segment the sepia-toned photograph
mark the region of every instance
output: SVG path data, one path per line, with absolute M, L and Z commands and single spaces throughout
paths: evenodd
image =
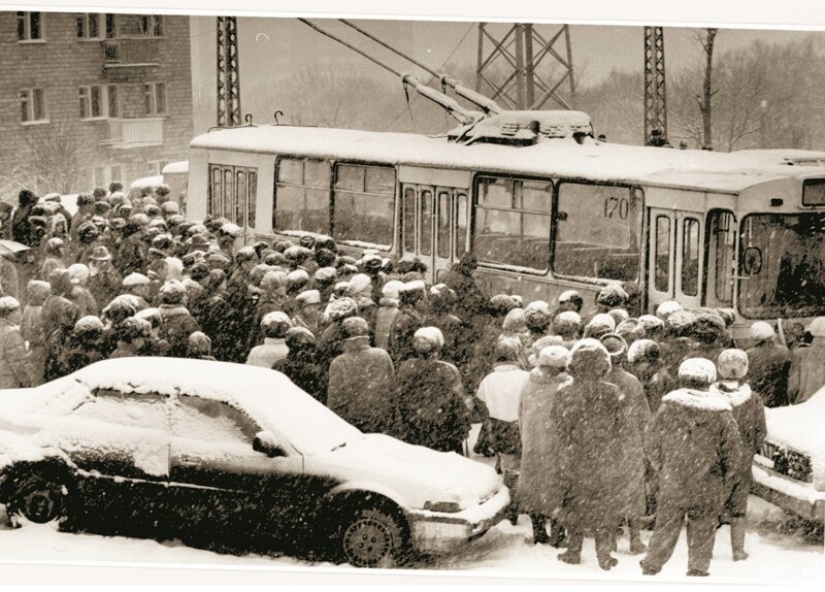
M 804 584 L 822 579 L 825 545 L 825 42 L 825 29 L 707 24 L 596 24 L 528 19 L 253 14 L 226 3 L 222 13 L 121 9 L 111 2 L 106 11 L 0 6 L 0 564 L 187 567 L 342 574 L 443 574 L 627 583 Z

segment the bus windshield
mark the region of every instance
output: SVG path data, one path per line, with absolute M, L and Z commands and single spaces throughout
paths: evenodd
M 825 314 L 825 213 L 805 213 L 801 214 L 756 214 L 747 216 L 742 220 L 739 266 L 739 303 L 740 313 L 747 318 L 778 318 L 818 316 Z

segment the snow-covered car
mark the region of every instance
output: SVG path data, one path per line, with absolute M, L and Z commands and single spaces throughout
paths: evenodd
M 822 428 L 825 411 L 825 386 L 802 404 L 766 409 L 767 435 L 761 451 L 754 457 L 752 492 L 770 502 L 809 521 L 821 524 L 825 521 L 825 432 Z
M 274 370 L 233 364 L 196 360 L 146 358 L 105 360 L 37 388 L 0 391 L 0 502 L 18 523 L 58 521 L 66 529 L 82 528 L 115 534 L 168 535 L 199 542 L 213 536 L 225 541 L 302 542 L 358 566 L 389 566 L 412 550 L 427 554 L 446 553 L 487 531 L 502 519 L 510 502 L 509 492 L 494 469 L 456 454 L 437 452 L 378 434 L 363 434 Z

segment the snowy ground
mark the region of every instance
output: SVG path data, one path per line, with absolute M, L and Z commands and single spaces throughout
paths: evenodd
M 233 569 L 278 570 L 308 567 L 339 570 L 341 574 L 351 573 L 352 567 L 307 562 L 287 556 L 231 555 L 187 547 L 180 543 L 58 532 L 54 525 L 26 524 L 20 529 L 0 528 L 0 561 L 16 563 L 43 562 L 64 564 L 76 562 L 126 566 L 142 564 L 165 565 L 179 564 L 220 567 Z M 628 555 L 626 538 L 619 540 L 618 565 L 607 574 L 598 568 L 592 539 L 586 539 L 581 565 L 573 566 L 560 562 L 555 557 L 560 551 L 545 545 L 532 545 L 532 529 L 526 516 L 521 516 L 516 526 L 503 522 L 459 552 L 449 556 L 408 566 L 412 573 L 427 573 L 433 570 L 444 570 L 465 575 L 477 575 L 564 579 L 670 581 L 682 580 L 686 572 L 687 548 L 683 531 L 674 555 L 658 577 L 642 578 L 638 563 L 641 556 Z M 807 540 L 802 530 L 789 526 L 785 514 L 777 508 L 752 496 L 749 506 L 750 526 L 745 546 L 751 557 L 745 562 L 732 562 L 728 526 L 718 530 L 710 578 L 700 579 L 704 583 L 750 582 L 755 583 L 802 583 L 819 581 L 823 575 L 823 542 Z M 643 539 L 646 543 L 652 533 L 643 532 Z

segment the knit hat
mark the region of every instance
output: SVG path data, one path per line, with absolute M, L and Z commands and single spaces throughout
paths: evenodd
M 302 305 L 306 305 L 321 304 L 321 299 L 320 292 L 317 290 L 307 290 L 300 293 L 296 296 L 296 301 Z
M 75 323 L 74 330 L 76 334 L 97 332 L 101 332 L 104 330 L 104 326 L 101 320 L 96 316 L 88 315 L 81 318 Z
M 681 379 L 687 379 L 699 383 L 709 385 L 716 381 L 717 377 L 717 372 L 715 364 L 711 361 L 704 358 L 689 358 L 681 363 L 678 370 L 678 377 Z
M 133 272 L 125 277 L 122 281 L 122 285 L 127 288 L 136 286 L 141 285 L 148 285 L 150 282 L 149 278 L 141 273 Z
M 719 377 L 723 379 L 742 379 L 747 375 L 749 366 L 749 360 L 746 352 L 739 349 L 726 349 L 720 353 L 717 362 L 717 368 Z
M 554 345 L 542 348 L 538 355 L 538 366 L 555 368 L 566 369 L 571 359 L 570 351 L 562 345 Z
M 584 377 L 599 378 L 605 375 L 611 368 L 610 354 L 602 344 L 595 339 L 589 338 L 584 338 L 576 343 L 571 349 L 570 353 L 571 357 L 569 365 L 569 372 L 575 378 Z
M 621 359 L 628 349 L 627 343 L 623 337 L 615 333 L 608 333 L 599 339 L 600 343 L 603 345 L 610 355 L 612 362 L 616 362 Z
M 610 315 L 602 313 L 594 316 L 584 328 L 584 337 L 598 339 L 603 335 L 614 332 L 616 327 L 615 321 Z
M 528 304 L 524 311 L 527 328 L 532 331 L 544 332 L 550 325 L 553 319 L 549 303 L 541 300 L 537 300 Z
M 331 302 L 327 308 L 327 316 L 333 321 L 353 316 L 358 314 L 358 308 L 356 303 L 352 298 L 344 297 Z
M 428 353 L 433 350 L 437 350 L 442 348 L 444 344 L 444 340 L 442 332 L 437 327 L 424 327 L 419 329 L 414 333 L 413 340 L 413 346 L 416 351 L 420 353 Z
M 349 339 L 368 336 L 370 331 L 369 326 L 366 320 L 360 317 L 354 316 L 345 319 L 341 325 L 345 339 Z
M 648 339 L 639 339 L 630 345 L 627 352 L 627 361 L 633 364 L 644 362 L 654 362 L 658 360 L 660 356 L 660 349 L 658 345 L 655 341 Z
M 663 302 L 657 307 L 656 312 L 656 316 L 662 320 L 662 321 L 666 321 L 670 315 L 677 311 L 682 311 L 683 309 L 682 305 L 676 301 L 671 300 Z
M 612 308 L 620 307 L 625 305 L 629 297 L 626 291 L 619 284 L 611 284 L 603 287 L 597 294 L 595 299 L 596 304 Z
M 389 280 L 382 288 L 382 295 L 385 297 L 398 300 L 399 296 L 399 289 L 403 286 L 403 282 L 395 280 Z
M 750 331 L 751 336 L 757 344 L 759 343 L 773 339 L 775 335 L 775 332 L 773 328 L 769 323 L 762 321 L 758 321 L 752 324 Z

